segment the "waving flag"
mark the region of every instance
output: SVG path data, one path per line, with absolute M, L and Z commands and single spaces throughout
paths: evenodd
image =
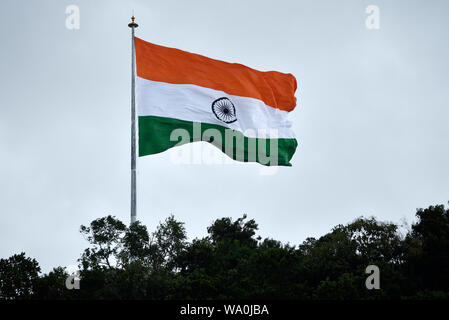
M 297 87 L 296 80 L 293 75 L 273 71 L 263 72 L 255 70 L 240 64 L 224 62 L 176 49 L 156 45 L 135 37 L 137 76 L 136 82 L 137 88 L 139 156 L 143 156 L 162 152 L 172 147 L 195 141 L 205 141 L 213 144 L 233 159 L 246 162 L 258 162 L 264 165 L 276 165 L 291 166 L 290 161 L 297 147 L 297 142 L 287 117 L 296 105 L 295 91 Z

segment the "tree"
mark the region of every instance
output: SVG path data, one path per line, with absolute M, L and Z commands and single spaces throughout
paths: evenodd
M 185 224 L 176 220 L 172 214 L 162 223 L 161 222 L 153 234 L 151 250 L 151 254 L 153 262 L 153 268 L 155 269 L 164 268 L 168 270 L 174 270 L 178 265 L 177 258 L 186 247 L 186 241 L 187 237 L 184 225 Z
M 6 259 L 0 259 L 0 299 L 29 299 L 33 295 L 40 270 L 38 263 L 35 259 L 32 259 L 25 256 L 24 252 L 14 255 Z
M 125 234 L 122 240 L 123 244 L 123 248 L 120 254 L 120 259 L 124 265 L 126 265 L 133 261 L 140 261 L 140 263 L 146 266 L 150 266 L 149 258 L 151 254 L 151 250 L 150 239 L 146 226 L 143 225 L 138 221 L 132 224 L 127 230 L 126 228 Z
M 92 246 L 92 248 L 87 248 L 80 259 L 83 269 L 88 269 L 105 268 L 103 267 L 112 268 L 123 261 L 120 260 L 120 254 L 123 245 L 122 240 L 127 229 L 123 223 L 114 217 L 109 215 L 109 216 L 92 221 L 89 228 L 83 225 L 80 228 L 80 232 L 85 235 L 86 239 Z
M 414 282 L 418 284 L 422 289 L 439 290 L 449 291 L 449 209 L 445 209 L 443 205 L 431 206 L 426 209 L 418 209 L 416 215 L 418 221 L 412 225 L 412 232 L 406 237 L 408 263 L 407 265 L 410 276 L 414 278 Z
M 449 299 L 449 210 L 441 206 L 432 206 L 426 209 L 417 209 L 417 220 L 405 237 L 401 235 L 396 224 L 361 217 L 345 225 L 338 225 L 326 234 L 318 238 L 308 238 L 298 247 L 269 238 L 263 240 L 255 235 L 259 225 L 252 219 L 248 221 L 246 215 L 235 220 L 228 218 L 217 219 L 207 228 L 208 236 L 188 242 L 183 223 L 170 216 L 158 225 L 151 235 L 145 226 L 137 222 L 128 227 L 112 216 L 96 219 L 87 227 L 81 226 L 80 231 L 87 239 L 89 246 L 81 255 L 81 290 L 67 290 L 64 285 L 68 275 L 61 267 L 39 277 L 40 270 L 36 260 L 27 258 L 24 253 L 0 260 L 0 299 L 182 299 L 386 299 Z M 380 268 L 380 290 L 369 290 L 365 287 L 366 267 L 372 263 Z
M 350 273 L 344 273 L 335 280 L 331 280 L 328 278 L 320 282 L 320 283 L 316 288 L 314 294 L 314 298 L 320 300 L 355 300 L 360 299 L 361 285 L 362 281 L 361 277 L 356 277 Z
M 79 260 L 82 266 L 81 275 L 83 290 L 87 295 L 82 298 L 107 299 L 132 299 L 161 297 L 172 294 L 173 290 L 167 290 L 168 285 L 161 286 L 161 283 L 174 281 L 173 271 L 177 268 L 177 259 L 186 245 L 186 233 L 182 222 L 177 221 L 173 216 L 168 217 L 165 221 L 159 224 L 155 232 L 150 236 L 146 227 L 139 222 L 133 223 L 130 227 L 126 227 L 123 223 L 114 217 L 108 216 L 93 221 L 89 227 L 81 226 L 80 231 L 86 238 L 91 246 L 86 249 Z
M 398 227 L 392 223 L 380 222 L 373 218 L 359 218 L 351 223 L 334 227 L 331 232 L 317 239 L 309 238 L 299 247 L 299 253 L 302 257 L 298 273 L 301 278 L 311 287 L 321 288 L 319 292 L 315 291 L 315 297 L 329 297 L 329 293 L 323 293 L 330 288 L 337 288 L 348 286 L 351 279 L 356 278 L 359 285 L 351 289 L 353 293 L 347 296 L 360 297 L 371 299 L 378 299 L 379 293 L 367 290 L 364 286 L 365 270 L 367 266 L 373 264 L 378 266 L 382 270 L 383 288 L 382 294 L 387 291 L 391 298 L 399 298 L 400 290 L 404 283 L 404 279 L 400 275 L 400 269 L 403 263 L 404 257 L 402 238 L 398 231 Z M 340 278 L 345 274 L 345 278 Z
M 33 296 L 33 298 L 38 299 L 49 299 L 53 300 L 60 299 L 66 299 L 70 298 L 70 294 L 67 289 L 65 285 L 66 280 L 69 275 L 64 268 L 60 267 L 56 267 L 51 271 L 47 274 L 43 275 L 37 279 Z M 74 296 L 75 292 L 74 291 L 72 295 Z
M 258 226 L 254 219 L 244 222 L 248 215 L 244 214 L 242 218 L 238 218 L 236 221 L 232 222 L 232 219 L 228 217 L 227 218 L 217 219 L 207 230 L 213 242 L 217 243 L 223 240 L 236 240 L 249 245 L 255 246 L 257 242 L 261 238 L 255 239 L 253 238 L 255 234 L 258 229 Z

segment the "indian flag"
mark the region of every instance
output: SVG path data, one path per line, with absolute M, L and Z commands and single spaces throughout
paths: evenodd
M 290 161 L 297 147 L 297 142 L 287 117 L 296 105 L 295 91 L 297 87 L 296 79 L 293 75 L 273 71 L 263 72 L 255 70 L 240 64 L 224 62 L 177 49 L 152 44 L 136 37 L 135 41 L 137 77 L 136 82 L 137 89 L 139 156 L 155 154 L 182 144 L 199 141 L 206 141 L 219 148 L 230 157 L 235 160 L 247 162 L 256 162 L 266 165 L 274 165 L 291 166 Z

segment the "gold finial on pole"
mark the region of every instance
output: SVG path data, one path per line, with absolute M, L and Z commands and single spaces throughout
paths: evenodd
M 132 22 L 127 25 L 131 28 L 136 28 L 139 26 L 137 25 L 139 24 L 135 23 L 135 19 L 134 14 L 131 18 Z

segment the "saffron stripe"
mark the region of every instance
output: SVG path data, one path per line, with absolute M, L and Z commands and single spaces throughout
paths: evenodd
M 262 101 L 268 106 L 290 112 L 295 108 L 296 104 L 295 92 L 297 87 L 297 83 L 294 75 L 273 71 L 262 72 L 237 63 L 230 63 L 187 52 L 150 43 L 135 37 L 137 76 L 149 80 L 177 84 L 192 84 L 225 92 L 231 95 L 254 98 Z

